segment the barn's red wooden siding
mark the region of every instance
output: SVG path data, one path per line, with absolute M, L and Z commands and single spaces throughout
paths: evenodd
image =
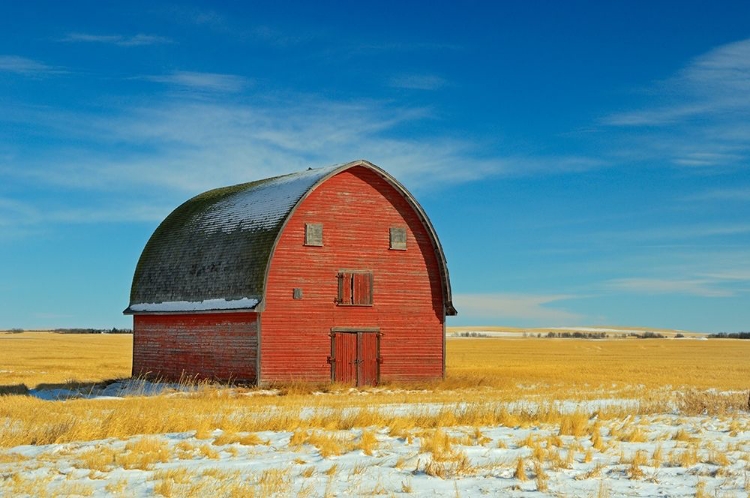
M 437 257 L 428 233 L 410 204 L 385 180 L 371 170 L 355 166 L 322 182 L 297 208 L 284 229 L 272 258 L 266 286 L 265 306 L 261 323 L 261 383 L 296 381 L 325 382 L 331 380 L 331 366 L 326 360 L 331 354 L 330 332 L 333 327 L 376 327 L 380 329 L 381 381 L 418 380 L 439 378 L 443 375 L 444 321 L 442 286 Z M 342 270 L 367 270 L 373 272 L 373 306 L 338 306 L 335 302 L 338 290 L 337 274 Z M 305 223 L 323 223 L 323 247 L 304 246 Z M 390 227 L 405 227 L 407 234 L 407 251 L 389 249 Z M 302 299 L 293 299 L 293 288 L 302 288 Z
M 238 313 L 183 314 L 171 315 L 134 315 L 134 324 L 133 369 L 133 376 L 144 375 L 169 379 L 179 379 L 183 376 L 224 379 L 252 382 L 256 381 L 257 339 L 257 313 Z

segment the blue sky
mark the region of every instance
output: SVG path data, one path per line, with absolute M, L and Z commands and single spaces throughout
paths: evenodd
M 458 314 L 448 325 L 491 324 L 529 327 L 602 324 L 710 331 L 750 330 L 750 10 L 748 2 L 373 2 L 274 2 L 272 6 L 238 3 L 72 2 L 4 2 L 0 19 L 0 328 L 127 327 L 131 319 L 120 314 L 127 305 L 132 273 L 143 246 L 160 221 L 182 201 L 207 189 L 364 157 L 391 172 L 417 196 L 431 218 L 446 250 Z

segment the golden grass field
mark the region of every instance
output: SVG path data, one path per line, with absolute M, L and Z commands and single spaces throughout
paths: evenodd
M 0 406 L 0 420 L 13 420 L 12 424 L 0 425 L 0 446 L 129 436 L 134 434 L 208 430 L 208 426 L 235 431 L 277 430 L 319 426 L 332 428 L 367 427 L 373 422 L 391 426 L 435 426 L 498 421 L 508 415 L 487 402 L 531 401 L 544 403 L 550 414 L 535 413 L 535 417 L 555 417 L 554 401 L 617 398 L 638 399 L 641 412 L 659 412 L 680 395 L 679 402 L 702 405 L 706 390 L 731 391 L 709 402 L 717 412 L 746 406 L 750 379 L 750 341 L 725 339 L 707 340 L 637 339 L 610 340 L 505 338 L 448 339 L 447 373 L 445 381 L 416 385 L 388 385 L 365 389 L 366 396 L 351 397 L 348 386 L 308 386 L 303 384 L 282 386 L 275 396 L 253 395 L 254 388 L 229 389 L 205 384 L 192 397 L 132 397 L 121 400 L 74 400 L 51 402 L 20 394 L 28 388 L 106 381 L 130 376 L 131 335 L 72 335 L 38 332 L 0 334 L 0 392 L 8 393 Z M 464 411 L 449 409 L 411 421 L 398 414 L 387 420 L 375 420 L 384 416 L 364 408 L 392 403 L 464 403 Z M 357 416 L 330 417 L 332 412 L 355 406 L 363 407 Z M 301 421 L 299 415 L 302 409 L 320 414 Z M 274 417 L 268 417 L 268 406 L 274 406 Z M 312 390 L 325 391 L 325 395 L 311 395 Z
M 72 381 L 87 382 L 94 382 L 130 376 L 132 359 L 132 334 L 60 334 L 49 332 L 0 333 L 0 385 L 5 387 L 22 384 L 29 388 L 34 388 L 41 384 L 58 384 Z
M 624 469 L 629 479 L 649 479 L 643 468 L 694 468 L 696 464 L 715 465 L 737 489 L 750 490 L 747 475 L 741 484 L 742 469 L 750 470 L 750 447 L 741 435 L 750 429 L 747 417 L 750 370 L 750 340 L 629 339 L 601 340 L 530 338 L 465 338 L 447 340 L 447 373 L 444 381 L 414 385 L 385 385 L 355 391 L 340 385 L 284 385 L 272 390 L 200 383 L 190 393 L 170 392 L 154 396 L 131 396 L 121 399 L 73 399 L 49 402 L 26 394 L 32 388 L 70 387 L 125 378 L 130 374 L 132 335 L 68 335 L 42 332 L 0 333 L 0 466 L 11 464 L 18 470 L 0 478 L 0 492 L 30 496 L 60 493 L 93 494 L 91 484 L 60 481 L 54 469 L 42 477 L 24 477 L 24 472 L 48 461 L 76 458 L 78 468 L 89 469 L 99 480 L 114 469 L 139 469 L 150 472 L 154 494 L 181 496 L 200 493 L 245 496 L 276 494 L 314 496 L 315 468 L 304 468 L 296 479 L 311 479 L 309 488 L 292 488 L 293 477 L 288 465 L 255 474 L 251 484 L 237 476 L 216 476 L 214 489 L 208 475 L 198 480 L 194 469 L 157 467 L 172 461 L 217 460 L 220 451 L 245 451 L 264 444 L 262 431 L 291 433 L 287 448 L 315 447 L 324 461 L 356 450 L 371 456 L 386 437 L 394 442 L 419 438 L 419 452 L 431 454 L 429 461 L 409 462 L 414 471 L 441 479 L 485 474 L 505 469 L 520 483 L 533 478 L 538 492 L 549 488 L 548 474 L 559 475 L 576 466 L 589 469 L 575 478 L 596 479 L 602 464 Z M 491 462 L 487 468 L 470 463 L 465 450 L 490 444 L 527 455 L 516 460 Z M 700 439 L 702 419 L 680 419 L 692 415 L 713 416 L 731 440 L 718 449 L 715 442 Z M 515 441 L 491 441 L 481 432 L 493 427 L 527 427 L 544 434 Z M 63 451 L 28 461 L 10 450 L 25 445 L 64 444 Z M 168 433 L 192 434 L 190 440 L 170 446 L 159 436 Z M 106 492 L 128 494 L 126 480 L 107 482 Z M 345 479 L 355 479 L 366 467 L 353 466 Z M 652 451 L 629 450 L 644 442 L 654 443 Z M 335 463 L 326 474 L 329 484 L 337 479 Z M 603 405 L 586 401 L 604 399 L 628 402 Z M 399 458 L 391 467 L 400 471 L 408 465 Z M 402 493 L 413 492 L 409 481 L 403 481 Z M 600 486 L 594 496 L 607 496 L 607 488 Z M 562 403 L 578 403 L 573 411 L 562 408 Z M 110 441 L 121 441 L 122 449 L 114 450 Z M 696 497 L 703 491 L 701 480 L 695 486 Z M 654 433 L 651 423 L 665 427 Z M 80 445 L 89 440 L 95 449 Z M 387 436 L 375 431 L 387 427 Z
M 727 339 L 702 340 L 640 339 L 605 340 L 512 338 L 490 338 L 448 339 L 447 344 L 447 373 L 445 381 L 429 386 L 438 390 L 469 388 L 484 386 L 511 395 L 519 390 L 537 392 L 580 393 L 587 391 L 599 394 L 599 390 L 629 392 L 645 388 L 688 387 L 701 389 L 750 390 L 750 341 Z M 22 333 L 0 333 L 0 385 L 7 393 L 11 386 L 37 387 L 41 385 L 98 382 L 129 377 L 131 372 L 132 336 L 125 334 L 60 334 L 48 332 L 26 332 Z

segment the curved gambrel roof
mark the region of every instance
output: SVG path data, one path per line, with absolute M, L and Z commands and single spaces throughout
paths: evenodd
M 414 208 L 430 235 L 440 268 L 446 314 L 455 316 L 447 267 L 442 248 L 432 225 L 421 206 L 403 186 L 385 171 L 367 161 L 359 160 L 342 165 L 320 168 L 208 191 L 189 200 L 177 208 L 161 223 L 147 243 L 137 265 L 132 284 L 129 307 L 125 310 L 125 314 L 197 312 L 262 309 L 266 279 L 272 255 L 285 224 L 304 199 L 319 185 L 332 176 L 353 167 L 364 167 L 370 169 L 390 183 Z

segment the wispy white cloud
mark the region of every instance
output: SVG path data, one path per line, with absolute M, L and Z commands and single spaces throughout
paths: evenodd
M 0 227 L 31 227 L 45 223 L 81 224 L 107 222 L 154 222 L 162 220 L 175 206 L 162 203 L 157 203 L 153 201 L 146 203 L 135 200 L 125 200 L 121 198 L 112 199 L 108 202 L 78 207 L 68 206 L 63 203 L 54 204 L 54 200 L 45 200 L 45 206 L 35 205 L 29 202 L 5 198 L 0 198 Z
M 26 203 L 14 199 L 0 198 L 0 227 L 23 225 L 33 222 L 37 216 L 37 212 L 33 207 Z
M 65 72 L 60 69 L 53 67 L 32 59 L 13 55 L 0 55 L 0 72 L 8 72 L 26 75 L 40 75 Z
M 453 300 L 463 319 L 474 320 L 486 320 L 490 323 L 501 323 L 522 321 L 527 325 L 549 326 L 554 325 L 566 325 L 582 323 L 584 316 L 562 309 L 553 307 L 557 302 L 576 298 L 578 296 L 568 295 L 541 295 L 507 294 L 497 293 L 499 294 L 454 294 Z
M 105 191 L 126 190 L 133 186 L 174 189 L 192 192 L 313 167 L 365 158 L 385 167 L 410 188 L 420 190 L 501 175 L 521 175 L 557 173 L 593 167 L 585 158 L 548 158 L 500 157 L 485 154 L 481 143 L 439 136 L 400 137 L 393 131 L 401 125 L 431 118 L 426 109 L 395 107 L 372 101 L 342 103 L 301 96 L 273 100 L 265 99 L 250 103 L 227 100 L 194 99 L 181 97 L 150 102 L 105 116 L 29 109 L 13 113 L 6 119 L 27 120 L 56 137 L 68 137 L 87 144 L 83 149 L 54 149 L 54 168 L 49 168 L 49 158 L 35 149 L 22 154 L 25 168 L 14 168 L 12 162 L 5 168 L 6 174 L 29 178 L 36 182 Z
M 694 239 L 705 239 L 713 237 L 719 237 L 741 235 L 750 233 L 750 223 L 738 222 L 726 222 L 724 223 L 697 223 L 689 225 L 678 225 L 656 226 L 635 230 L 606 231 L 588 235 L 598 240 L 623 240 L 639 242 L 662 242 L 671 243 Z
M 61 40 L 65 42 L 75 42 L 96 43 L 111 44 L 124 47 L 140 46 L 149 45 L 174 43 L 172 39 L 158 35 L 138 34 L 129 36 L 116 34 L 110 35 L 101 35 L 85 33 L 70 33 Z
M 244 89 L 250 83 L 247 79 L 236 75 L 212 73 L 181 71 L 176 71 L 168 75 L 150 76 L 141 77 L 142 79 L 191 89 L 224 92 L 238 92 Z
M 727 270 L 714 273 L 708 273 L 703 276 L 712 280 L 720 282 L 733 281 L 746 282 L 750 283 L 750 267 L 745 266 L 745 269 L 741 268 L 736 268 L 730 271 Z M 750 265 L 749 261 L 746 265 Z
M 620 152 L 625 158 L 644 160 L 666 160 L 675 165 L 685 167 L 714 168 L 723 166 L 742 167 L 750 155 L 750 38 L 718 47 L 695 58 L 671 78 L 655 84 L 652 92 L 654 105 L 609 115 L 600 121 L 608 127 L 631 128 L 645 128 L 646 132 L 635 136 L 628 135 L 628 141 Z
M 718 112 L 743 113 L 750 109 L 750 101 L 747 97 L 750 92 L 750 38 L 718 47 L 694 59 L 672 78 L 659 84 L 656 93 L 667 99 L 674 100 L 668 105 L 611 115 L 603 120 L 606 124 L 620 126 L 658 126 L 680 122 L 692 117 L 717 114 Z
M 671 279 L 649 278 L 624 278 L 610 280 L 607 285 L 610 289 L 641 294 L 680 294 L 704 297 L 726 297 L 734 295 L 732 291 L 716 287 L 716 281 L 712 279 Z
M 693 202 L 696 201 L 732 201 L 743 202 L 750 201 L 750 187 L 742 187 L 738 188 L 733 188 L 715 189 L 691 195 L 685 197 L 684 200 Z
M 437 75 L 425 74 L 421 75 L 417 74 L 412 74 L 410 75 L 402 75 L 391 78 L 389 85 L 396 88 L 424 90 L 436 90 L 446 85 L 445 79 Z

